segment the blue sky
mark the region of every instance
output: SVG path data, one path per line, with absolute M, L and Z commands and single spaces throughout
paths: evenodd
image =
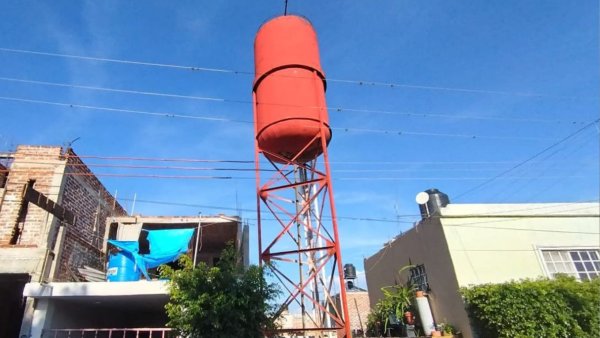
M 341 107 L 341 111 L 329 111 L 334 135 L 329 148 L 339 216 L 382 219 L 387 221 L 340 220 L 344 260 L 362 269 L 362 258 L 376 252 L 384 242 L 411 226 L 419 217 L 414 195 L 433 186 L 447 193 L 454 203 L 571 202 L 599 200 L 598 125 L 592 125 L 572 137 L 486 185 L 454 199 L 565 138 L 599 118 L 599 69 L 598 2 L 590 0 L 566 1 L 372 1 L 332 1 L 290 1 L 289 11 L 310 18 L 318 34 L 323 68 L 329 79 L 327 95 L 328 107 Z M 283 1 L 213 1 L 194 1 L 3 1 L 0 5 L 0 112 L 0 150 L 11 150 L 17 144 L 59 145 L 79 137 L 73 147 L 79 155 L 236 160 L 253 160 L 252 112 L 250 104 L 230 101 L 250 101 L 252 76 L 105 62 L 7 51 L 11 49 L 253 72 L 253 38 L 261 23 L 283 12 Z M 100 177 L 111 192 L 117 191 L 123 205 L 129 209 L 135 193 L 139 201 L 164 201 L 195 205 L 191 207 L 137 202 L 135 213 L 184 215 L 230 213 L 238 207 L 251 224 L 253 261 L 256 253 L 253 172 L 216 172 L 92 167 L 96 173 L 123 173 L 234 176 L 232 180 L 124 178 Z M 19 101 L 14 99 L 32 100 L 126 110 L 224 118 L 231 122 L 165 117 Z M 71 85 L 193 96 L 197 99 L 125 93 L 76 88 Z M 252 168 L 253 164 L 195 164 L 189 166 Z M 141 164 L 88 159 L 91 164 Z M 221 98 L 229 102 L 200 100 L 196 97 Z M 51 82 L 59 85 L 28 83 L 16 80 Z M 359 80 L 364 84 L 339 82 L 335 80 Z M 395 83 L 394 87 L 370 83 Z M 144 162 L 148 165 L 162 165 L 166 163 Z

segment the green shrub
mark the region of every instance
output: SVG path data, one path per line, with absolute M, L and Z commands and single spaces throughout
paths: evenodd
M 490 338 L 501 337 L 600 337 L 600 279 L 595 279 L 591 281 L 578 282 L 573 277 L 560 276 L 552 280 L 546 279 L 517 281 L 500 284 L 486 284 L 461 289 L 475 329 L 481 336 Z

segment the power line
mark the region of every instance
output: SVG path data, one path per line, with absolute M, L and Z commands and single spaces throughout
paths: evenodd
M 108 156 L 86 155 L 72 155 L 66 154 L 62 157 L 69 158 L 94 159 L 112 161 L 138 161 L 161 162 L 173 162 L 196 163 L 225 163 L 248 164 L 254 164 L 254 160 L 233 160 L 211 159 L 183 158 L 172 158 L 150 157 L 128 156 Z M 11 152 L 3 153 L 3 155 L 14 156 L 17 154 L 28 155 L 33 155 L 41 157 L 45 157 L 56 158 L 56 155 L 31 153 L 25 151 L 23 152 Z
M 168 68 L 198 71 L 214 72 L 221 73 L 242 73 L 234 70 L 202 67 L 177 65 L 173 64 L 157 63 L 138 61 L 127 60 L 106 58 L 85 56 L 56 53 L 27 50 L 6 48 L 0 48 L 0 51 L 16 53 L 37 55 L 68 58 L 84 60 L 105 62 L 138 65 L 147 66 Z M 254 75 L 251 72 L 243 73 L 243 74 Z
M 254 160 L 232 160 L 210 159 L 184 158 L 168 158 L 125 156 L 108 156 L 86 155 L 63 155 L 67 157 L 107 160 L 114 161 L 154 161 L 177 162 L 189 162 L 212 163 L 254 163 Z M 415 164 L 422 165 L 430 164 L 443 165 L 506 165 L 518 163 L 520 161 L 332 161 L 329 163 L 342 164 L 356 164 L 399 165 Z M 55 157 L 54 155 L 50 155 L 22 152 L 20 154 L 30 155 L 34 155 L 42 157 Z M 7 155 L 14 156 L 17 152 L 3 152 L 2 155 Z
M 215 209 L 222 210 L 240 211 L 249 212 L 257 212 L 257 209 L 237 208 L 228 207 L 209 205 L 204 205 L 189 203 L 170 202 L 164 201 L 147 200 L 141 199 L 135 199 L 136 203 L 142 203 L 162 205 L 179 206 L 195 208 Z M 357 217 L 347 216 L 338 216 L 338 219 L 354 220 L 359 221 L 369 221 L 387 223 L 396 223 L 399 221 L 395 220 L 384 218 L 363 217 L 359 216 Z M 133 199 L 125 198 L 118 198 L 119 200 L 126 201 L 133 201 Z M 406 215 L 402 217 L 409 217 L 418 216 L 420 215 Z M 409 221 L 400 221 L 402 223 L 414 223 Z M 271 220 L 277 220 L 275 219 L 268 219 Z
M 82 105 L 71 103 L 56 102 L 40 100 L 9 97 L 2 96 L 0 99 L 13 101 L 51 105 L 72 108 L 79 108 L 84 109 L 97 110 L 120 113 L 128 113 L 133 114 L 154 116 L 158 117 L 177 118 L 191 119 L 200 120 L 222 122 L 229 122 L 251 124 L 253 121 L 236 120 L 218 117 L 181 114 L 166 112 L 153 112 L 137 110 L 116 108 Z
M 572 139 L 568 143 L 564 143 L 560 146 L 554 148 L 552 152 L 548 152 L 542 157 L 538 158 L 535 162 L 535 168 L 539 176 L 542 176 L 549 172 L 564 169 L 564 167 L 547 161 L 561 152 L 565 154 L 564 161 L 566 162 L 579 152 L 586 150 L 585 145 L 591 141 L 598 142 L 597 134 L 593 131 L 586 134 L 592 137 L 585 138 L 586 133 L 581 133 Z M 504 200 L 517 194 L 522 198 L 525 195 L 521 192 L 537 181 L 535 179 L 524 183 L 515 188 L 510 187 L 515 183 L 506 185 L 503 190 L 498 196 L 504 195 Z M 527 193 L 533 197 L 536 194 L 540 194 L 562 182 L 566 182 L 566 178 L 559 179 L 544 185 L 545 189 L 526 189 Z M 577 175 L 587 169 L 591 169 L 591 166 L 575 165 L 568 169 L 572 175 Z M 518 171 L 525 172 L 527 167 L 523 166 Z M 597 168 L 599 162 L 595 162 L 594 167 Z
M 190 115 L 170 113 L 162 113 L 125 109 L 93 106 L 70 103 L 46 101 L 30 99 L 0 96 L 0 100 L 5 100 L 41 104 L 60 106 L 64 107 L 97 110 L 113 112 L 155 116 L 159 117 L 191 119 L 224 122 L 251 124 L 251 121 L 230 119 L 208 116 Z M 330 130 L 345 132 L 355 132 L 384 134 L 392 136 L 422 136 L 443 137 L 471 139 L 517 140 L 542 141 L 555 140 L 550 138 L 540 137 L 497 136 L 489 135 L 458 134 L 446 133 L 418 132 L 399 130 L 376 129 L 360 128 L 335 127 Z M 312 128 L 320 128 L 312 123 L 307 123 L 305 127 Z
M 587 129 L 596 124 L 600 121 L 600 119 L 596 119 L 579 129 L 563 138 L 523 161 L 491 178 L 460 194 L 453 198 L 458 199 L 463 196 L 484 186 L 503 176 L 516 169 L 540 156 L 546 152 L 563 143 Z
M 51 86 L 71 88 L 120 93 L 162 97 L 216 102 L 227 103 L 253 104 L 251 100 L 241 100 L 212 97 L 177 94 L 169 93 L 145 91 L 94 86 L 71 84 L 55 82 L 33 80 L 4 77 L 0 77 L 0 80 L 5 81 Z M 487 116 L 457 115 L 428 113 L 405 112 L 386 110 L 366 109 L 362 109 L 338 107 L 325 107 L 328 111 L 391 115 L 395 115 L 422 118 L 470 119 L 477 120 L 505 121 L 531 123 L 567 123 L 571 124 L 584 123 L 580 121 L 553 120 L 534 118 L 514 118 Z M 261 102 L 260 105 L 270 105 L 299 108 L 316 109 L 320 109 L 323 107 L 313 106 L 292 105 L 275 103 Z
M 147 178 L 191 180 L 200 179 L 215 179 L 220 180 L 224 179 L 231 180 L 254 180 L 255 176 L 213 176 L 191 175 L 176 175 L 154 174 L 111 173 L 91 173 L 65 173 L 65 175 L 80 176 L 89 176 L 129 178 Z M 435 180 L 444 181 L 470 181 L 489 180 L 489 177 L 473 177 L 469 176 L 441 177 L 373 177 L 363 176 L 361 177 L 337 177 L 332 179 L 335 181 L 347 180 L 358 181 L 396 181 L 419 180 L 427 180 L 431 181 Z M 542 177 L 524 176 L 522 177 L 507 177 L 502 179 L 511 180 L 523 180 L 540 179 L 575 178 L 586 178 L 586 176 L 564 176 Z M 6 170 L 0 169 L 0 172 L 22 172 L 32 170 L 28 168 L 26 169 L 18 169 Z M 244 170 L 248 172 L 253 170 Z
M 130 178 L 153 178 L 176 179 L 188 179 L 199 180 L 214 179 L 218 180 L 243 179 L 254 179 L 254 177 L 243 177 L 221 176 L 211 176 L 189 175 L 173 175 L 151 174 L 135 174 L 113 173 L 77 173 L 73 172 L 71 173 L 63 173 L 68 176 L 99 177 L 107 177 Z M 11 172 L 28 172 L 32 170 L 30 167 L 25 169 L 0 170 L 0 172 L 10 173 Z
M 422 90 L 442 91 L 481 94 L 502 95 L 532 97 L 566 99 L 598 99 L 595 97 L 560 96 L 526 92 L 514 92 L 466 88 L 437 86 L 417 85 L 401 83 L 370 81 L 372 80 L 359 80 L 335 78 L 327 78 L 328 82 L 351 84 L 362 86 L 366 85 L 393 88 L 404 88 Z M 14 53 L 67 58 L 73 59 L 123 64 L 167 68 L 183 70 L 222 73 L 237 75 L 245 75 L 254 76 L 255 72 L 220 68 L 178 65 L 174 64 L 148 62 L 120 59 L 86 56 L 60 53 L 46 52 L 9 48 L 0 48 L 0 51 Z
M 92 167 L 113 168 L 136 169 L 176 170 L 188 171 L 244 171 L 253 172 L 257 171 L 255 167 L 249 168 L 233 168 L 211 167 L 170 166 L 158 165 L 140 165 L 93 163 L 67 163 L 66 166 L 77 167 Z M 385 172 L 412 172 L 417 171 L 421 172 L 426 171 L 445 171 L 472 172 L 491 171 L 495 169 L 478 169 L 470 168 L 458 169 L 452 168 L 448 169 L 440 168 L 412 168 L 410 169 L 352 169 L 334 170 L 331 172 L 342 173 L 364 173 L 368 172 L 372 173 Z M 36 164 L 44 165 L 52 163 L 50 162 L 44 162 L 37 160 L 20 160 L 19 163 Z M 257 169 L 262 172 L 275 172 L 275 169 Z
M 473 226 L 477 224 L 483 224 L 509 222 L 514 222 L 526 219 L 544 217 L 551 215 L 555 217 L 560 217 L 567 213 L 572 212 L 589 209 L 589 206 L 581 207 L 580 204 L 588 203 L 597 205 L 600 201 L 594 200 L 587 200 L 568 203 L 544 203 L 540 206 L 515 209 L 474 214 L 456 215 L 451 217 L 434 215 L 429 218 L 452 220 L 475 218 L 492 218 L 484 220 L 455 225 L 450 225 L 444 224 L 444 226 Z M 225 207 L 226 206 L 205 205 L 189 203 L 163 201 L 139 199 L 135 199 L 136 202 L 152 204 L 189 207 L 250 212 L 256 212 L 256 209 Z M 350 216 L 342 216 L 343 219 L 397 223 L 398 219 L 365 217 L 361 216 L 354 217 Z M 560 206 L 569 207 L 575 207 L 568 209 L 561 209 L 540 214 L 522 215 L 524 214 L 515 215 L 505 214 L 508 213 L 534 211 L 538 211 L 544 209 L 555 209 Z M 403 218 L 412 217 L 421 217 L 421 214 L 401 214 L 394 216 Z M 121 197 L 117 200 L 128 201 L 133 201 L 134 199 Z M 36 186 L 53 187 L 61 187 L 59 186 L 49 186 L 41 184 L 36 184 Z M 401 221 L 401 223 L 414 223 L 407 221 Z M 583 217 L 586 215 L 578 215 Z
M 472 181 L 489 180 L 495 177 L 426 177 L 340 177 L 338 178 L 333 178 L 333 180 L 340 180 L 363 181 L 392 181 L 415 180 L 437 180 L 460 181 Z M 495 179 L 518 180 L 545 179 L 579 178 L 585 178 L 588 176 L 541 176 L 543 177 L 535 176 L 512 176 L 510 177 L 497 178 Z
M 258 171 L 265 172 L 273 172 L 277 170 L 273 169 L 265 169 L 245 168 L 232 168 L 210 167 L 200 167 L 178 166 L 143 165 L 114 164 L 86 163 L 66 163 L 66 167 L 93 167 L 110 168 L 133 169 L 146 169 L 161 170 L 204 171 L 235 171 L 254 172 Z M 22 160 L 18 163 L 35 164 L 46 165 L 51 163 L 36 161 Z
M 242 164 L 255 163 L 251 160 L 226 160 L 204 159 L 182 158 L 166 158 L 144 157 L 107 156 L 87 155 L 66 155 L 66 157 L 79 158 L 95 159 L 108 160 L 116 160 L 139 161 L 148 161 L 171 162 L 179 162 L 202 163 L 235 163 Z

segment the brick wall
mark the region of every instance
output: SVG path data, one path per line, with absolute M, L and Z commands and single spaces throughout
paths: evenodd
M 362 330 L 366 331 L 367 327 L 367 317 L 370 312 L 370 303 L 368 293 L 367 291 L 347 291 L 346 294 L 347 298 L 348 310 L 349 313 L 348 318 L 350 322 L 351 330 Z M 341 308 L 339 295 L 337 295 L 335 299 L 339 309 Z M 360 327 L 362 322 L 362 328 Z
M 5 185 L 6 181 L 6 176 L 7 178 L 8 172 L 7 167 L 0 163 L 0 189 L 3 189 Z
M 361 321 L 362 323 L 362 329 L 366 331 L 367 317 L 370 312 L 370 303 L 368 293 L 369 292 L 363 291 L 359 292 L 348 292 L 347 294 L 349 317 L 352 329 L 361 329 Z
M 45 246 L 45 238 L 43 238 L 42 230 L 46 223 L 47 212 L 34 205 L 28 205 L 25 219 L 20 219 L 20 210 L 23 202 L 22 195 L 25 186 L 30 179 L 35 180 L 35 189 L 53 198 L 57 196 L 50 196 L 55 175 L 61 171 L 60 165 L 64 162 L 60 158 L 60 147 L 19 146 L 9 170 L 5 187 L 5 194 L 0 206 L 0 246 L 8 246 L 14 234 L 15 224 L 19 223 L 22 232 L 16 244 L 20 246 Z
M 9 169 L 4 197 L 0 204 L 0 248 L 32 247 L 41 248 L 52 247 L 56 240 L 58 232 L 54 231 L 60 223 L 51 214 L 29 202 L 24 218 L 20 216 L 23 188 L 31 178 L 35 181 L 34 189 L 44 194 L 76 215 L 75 224 L 65 226 L 57 255 L 58 260 L 54 280 L 64 281 L 77 279 L 77 267 L 88 265 L 97 268 L 103 268 L 104 258 L 101 250 L 107 217 L 113 215 L 126 215 L 125 211 L 115 200 L 90 170 L 71 149 L 64 154 L 62 147 L 32 146 L 19 146 Z M 16 223 L 23 230 L 15 246 L 10 244 L 12 240 Z
M 61 204 L 76 214 L 75 224 L 65 228 L 65 237 L 59 262 L 59 267 L 54 279 L 64 281 L 77 279 L 77 268 L 84 265 L 103 270 L 104 266 L 103 242 L 105 233 L 106 221 L 109 216 L 122 216 L 127 214 L 122 207 L 106 189 L 98 179 L 73 151 L 69 150 L 67 154 L 68 162 Z

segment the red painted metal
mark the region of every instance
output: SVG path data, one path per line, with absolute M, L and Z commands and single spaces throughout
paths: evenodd
M 309 161 L 321 154 L 321 145 L 308 142 L 320 133 L 321 125 L 325 125 L 327 141 L 331 138 L 324 96 L 325 88 L 325 77 L 321 68 L 316 34 L 310 23 L 306 19 L 296 16 L 281 16 L 267 22 L 259 29 L 255 41 L 255 76 L 253 90 L 256 100 L 255 104 L 257 132 L 256 136 L 261 148 L 266 151 L 265 155 L 275 162 L 283 163 L 282 157 L 289 160 L 296 154 L 301 154 L 300 163 Z M 301 151 L 307 144 L 309 149 L 305 151 Z M 320 80 L 315 82 L 315 77 Z
M 308 20 L 295 16 L 282 16 L 265 23 L 258 32 L 255 43 L 255 68 L 256 74 L 253 90 L 253 110 L 255 125 L 255 149 L 259 250 L 260 264 L 269 266 L 274 276 L 287 294 L 281 305 L 280 312 L 294 307 L 302 313 L 302 327 L 285 327 L 280 331 L 313 332 L 337 331 L 339 337 L 351 337 L 350 324 L 344 317 L 348 312 L 344 282 L 338 231 L 327 148 L 331 136 L 325 100 L 325 77 L 320 65 L 316 35 Z M 261 166 L 273 167 L 275 171 L 261 171 Z M 266 220 L 275 220 L 268 224 Z

